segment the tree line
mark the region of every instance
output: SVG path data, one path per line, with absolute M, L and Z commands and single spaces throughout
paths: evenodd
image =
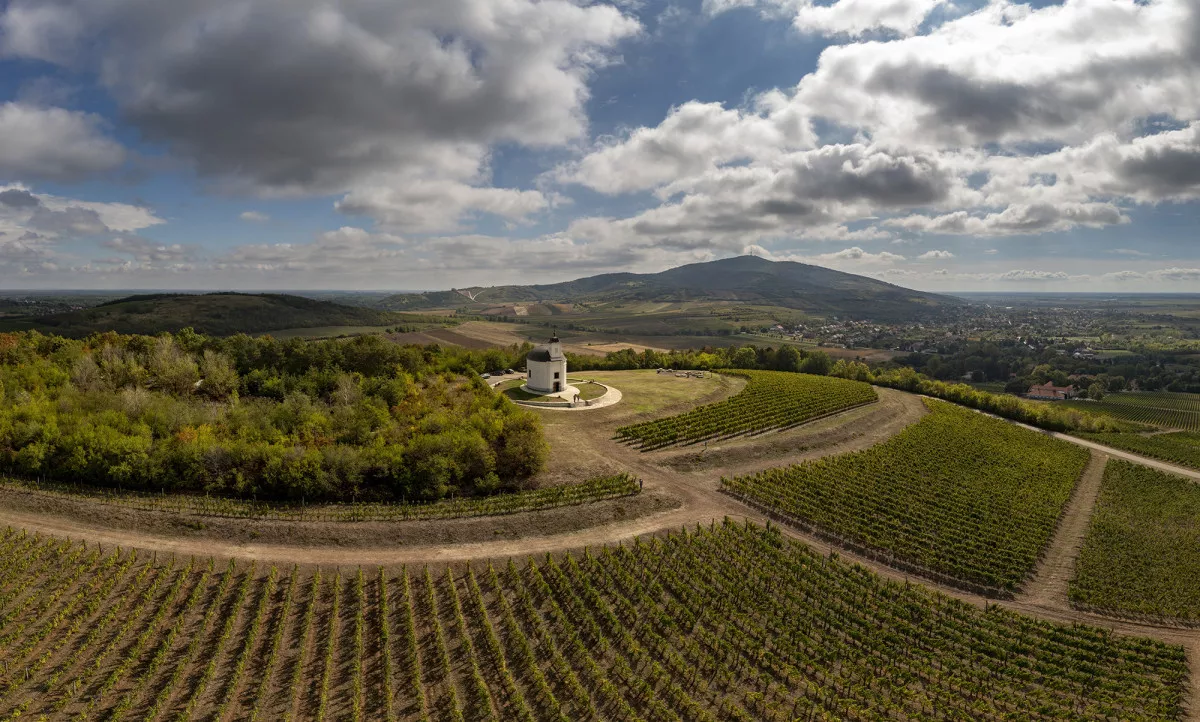
M 522 486 L 544 466 L 548 452 L 538 418 L 491 391 L 477 376 L 484 368 L 515 364 L 523 355 L 521 348 L 472 351 L 394 344 L 377 335 L 326 341 L 286 340 L 241 335 L 219 340 L 187 330 L 178 333 L 146 336 L 103 333 L 76 340 L 32 332 L 0 334 L 0 470 L 21 476 L 112 487 L 197 493 L 292 501 L 423 500 L 492 493 Z
M 694 350 L 653 351 L 649 349 L 639 352 L 629 349 L 609 353 L 603 357 L 568 354 L 568 368 L 574 371 L 653 368 L 690 369 L 725 369 L 729 368 L 788 371 L 846 378 L 939 398 L 1046 429 L 1061 431 L 1114 431 L 1124 427 L 1120 423 L 1111 419 L 1052 404 L 1032 402 L 1009 394 L 988 393 L 963 383 L 952 383 L 930 378 L 909 367 L 890 362 L 873 367 L 861 361 L 840 359 L 834 362 L 826 353 L 784 345 L 777 348 L 746 345 Z
M 573 371 L 652 369 L 662 368 L 710 370 L 728 368 L 752 370 L 773 370 L 828 375 L 835 364 L 825 352 L 801 349 L 790 345 L 777 347 L 748 345 L 665 351 L 649 349 L 638 352 L 628 348 L 611 352 L 602 357 L 567 352 L 568 368 Z

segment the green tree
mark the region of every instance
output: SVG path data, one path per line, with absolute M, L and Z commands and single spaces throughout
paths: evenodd
M 203 355 L 199 369 L 202 379 L 199 389 L 201 393 L 209 398 L 221 401 L 236 398 L 240 380 L 236 370 L 227 355 L 207 349 Z
M 776 366 L 779 370 L 792 372 L 798 371 L 802 360 L 802 356 L 799 350 L 793 346 L 787 345 L 783 345 L 779 350 L 776 357 Z
M 104 380 L 100 368 L 96 363 L 91 354 L 85 354 L 78 359 L 73 366 L 72 373 L 72 383 L 79 389 L 83 391 L 96 391 L 102 387 Z
M 734 367 L 744 369 L 752 369 L 756 367 L 757 363 L 757 352 L 753 346 L 745 346 L 737 350 L 733 355 L 731 360 Z
M 833 364 L 829 356 L 823 352 L 818 351 L 809 353 L 799 366 L 799 372 L 818 375 L 827 375 L 832 368 Z
M 504 480 L 522 480 L 531 477 L 544 469 L 549 457 L 549 445 L 544 439 L 538 418 L 528 412 L 520 411 L 506 421 L 500 437 L 496 457 L 496 473 Z
M 1106 394 L 1106 390 L 1104 385 L 1098 382 L 1094 382 L 1088 387 L 1087 392 L 1088 398 L 1095 400 L 1102 400 Z
M 183 395 L 190 393 L 200 379 L 199 369 L 191 356 L 181 349 L 172 336 L 163 336 L 157 340 L 151 353 L 148 369 L 155 386 L 171 393 Z

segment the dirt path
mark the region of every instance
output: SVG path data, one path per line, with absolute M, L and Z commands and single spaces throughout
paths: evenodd
M 1118 634 L 1156 639 L 1168 643 L 1177 644 L 1185 647 L 1191 672 L 1184 702 L 1186 721 L 1200 722 L 1200 650 L 1200 630 L 1140 623 L 1077 610 L 1066 603 L 1065 586 L 1070 577 L 1062 581 L 1062 603 L 1058 602 L 1054 583 L 1045 586 L 1052 591 L 1042 599 L 1035 599 L 1024 593 L 1012 600 L 997 600 L 908 574 L 827 542 L 793 527 L 771 522 L 785 536 L 827 553 L 836 553 L 841 560 L 862 566 L 887 579 L 899 582 L 912 582 L 983 609 L 998 606 L 1032 617 L 1063 624 L 1083 624 L 1106 629 Z M 1068 518 L 1066 516 L 1047 553 L 1046 562 L 1056 557 L 1070 557 L 1073 565 L 1074 554 L 1064 553 L 1058 546 L 1071 546 L 1072 536 L 1066 532 Z M 741 506 L 744 513 L 736 516 L 761 524 L 767 524 L 769 519 L 731 499 L 731 505 Z M 1084 513 L 1083 498 L 1071 499 L 1076 509 L 1067 511 L 1068 516 L 1090 518 L 1090 508 Z M 1096 464 L 1094 457 L 1085 474 L 1085 478 Z M 1087 482 L 1081 478 L 1081 485 Z
M 1031 425 L 1005 418 L 989 412 L 973 409 L 978 413 L 1011 423 L 1034 432 L 1048 435 L 1052 437 L 1107 454 L 1111 457 L 1117 458 L 1185 477 L 1200 482 L 1200 471 L 1162 461 L 1111 447 L 1089 440 L 1076 437 L 1062 432 L 1048 431 Z
M 762 520 L 761 515 L 718 491 L 721 474 L 746 473 L 812 458 L 859 450 L 874 445 L 921 418 L 926 411 L 920 397 L 888 389 L 880 389 L 881 403 L 846 412 L 842 414 L 817 423 L 832 425 L 824 431 L 797 429 L 780 435 L 731 440 L 723 446 L 720 455 L 731 463 L 687 473 L 660 464 L 678 462 L 678 455 L 641 452 L 607 438 L 602 434 L 580 435 L 579 455 L 600 457 L 643 478 L 646 493 L 628 501 L 633 506 L 643 499 L 676 498 L 680 506 L 622 520 L 609 517 L 583 528 L 560 529 L 513 538 L 472 539 L 456 544 L 433 538 L 399 539 L 381 534 L 380 543 L 372 544 L 354 529 L 371 523 L 331 523 L 326 534 L 276 543 L 229 536 L 185 536 L 171 531 L 154 533 L 136 527 L 114 528 L 106 520 L 80 519 L 62 512 L 51 516 L 32 508 L 0 508 L 0 523 L 61 538 L 82 539 L 108 546 L 133 547 L 186 556 L 251 559 L 275 563 L 329 566 L 451 562 L 477 558 L 499 558 L 528 555 L 618 542 L 635 536 L 679 528 L 729 516 Z M 1049 560 L 1060 554 L 1058 535 L 1045 556 Z M 802 441 L 804 433 L 823 440 L 812 449 Z M 522 514 L 492 520 L 520 524 Z M 336 527 L 345 528 L 354 541 L 338 538 Z M 1075 500 L 1090 509 L 1089 497 L 1080 493 Z M 780 440 L 795 444 L 789 452 Z M 1086 517 L 1079 520 L 1086 529 Z M 248 523 L 261 528 L 261 522 Z M 1138 462 L 1147 460 L 1131 455 Z
M 1200 668 L 1200 634 L 1182 643 L 1186 650 L 1190 673 L 1188 681 L 1187 696 L 1185 700 L 1185 709 L 1189 722 L 1195 722 L 1200 719 L 1200 676 L 1197 672 Z
M 1109 459 L 1107 455 L 1093 449 L 1090 460 L 1074 490 L 1045 555 L 1018 596 L 1017 601 L 1035 606 L 1046 606 L 1054 608 L 1069 608 L 1068 586 L 1075 573 L 1075 563 L 1082 546 L 1100 489 L 1105 467 Z
M 1102 452 L 1112 457 L 1118 458 L 1188 478 L 1200 482 L 1200 472 L 1170 463 L 1109 447 L 1099 443 L 1058 432 L 1052 432 L 1054 437 L 1097 451 Z
M 113 527 L 109 519 L 78 518 L 65 511 L 50 516 L 27 505 L 0 509 L 0 523 L 62 538 L 83 539 L 108 546 L 144 548 L 185 556 L 250 559 L 273 563 L 330 566 L 431 563 L 530 555 L 619 542 L 633 537 L 744 514 L 749 510 L 718 491 L 721 473 L 731 473 L 723 467 L 686 475 L 659 465 L 662 456 L 644 453 L 597 434 L 580 439 L 577 455 L 603 457 L 618 468 L 632 472 L 645 481 L 644 494 L 616 501 L 632 507 L 644 500 L 656 510 L 640 516 L 635 509 L 628 520 L 616 520 L 610 515 L 598 519 L 599 523 L 571 529 L 549 527 L 553 532 L 511 537 L 506 533 L 482 541 L 483 535 L 473 534 L 463 543 L 446 543 L 430 533 L 410 540 L 397 538 L 378 529 L 380 543 L 371 545 L 362 533 L 382 523 L 327 523 L 305 535 L 293 535 L 294 542 L 272 543 L 230 533 L 222 523 L 219 535 L 183 535 L 168 529 L 155 533 L 128 523 Z M 730 441 L 737 462 L 735 473 L 746 473 L 821 455 L 844 453 L 868 447 L 920 418 L 925 408 L 917 397 L 884 389 L 888 403 L 869 407 L 874 413 L 864 414 L 858 408 L 840 438 L 821 446 L 819 453 L 799 444 L 791 454 L 775 450 L 757 457 L 754 450 L 776 443 L 770 436 Z M 490 520 L 505 527 L 521 524 L 521 514 Z M 587 513 L 582 508 L 568 507 L 549 511 L 555 516 Z M 678 507 L 664 509 L 663 498 L 678 500 Z M 270 524 L 248 522 L 262 534 Z M 461 520 L 474 525 L 489 523 L 485 520 Z M 836 425 L 837 416 L 826 421 Z
M 472 559 L 530 555 L 615 542 L 641 535 L 723 517 L 728 509 L 705 504 L 692 504 L 630 521 L 601 525 L 570 533 L 491 542 L 412 546 L 365 547 L 307 546 L 223 542 L 215 539 L 160 536 L 93 525 L 69 519 L 42 516 L 38 514 L 0 510 L 0 523 L 55 537 L 82 540 L 110 547 L 153 549 L 162 554 L 174 554 L 184 557 L 254 560 L 281 565 L 358 566 L 450 562 Z

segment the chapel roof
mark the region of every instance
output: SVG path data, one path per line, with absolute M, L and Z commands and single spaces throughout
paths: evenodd
M 554 352 L 549 344 L 536 347 L 529 352 L 527 356 L 527 361 L 540 362 L 552 362 L 564 360 L 565 358 L 561 351 L 561 347 L 554 347 Z

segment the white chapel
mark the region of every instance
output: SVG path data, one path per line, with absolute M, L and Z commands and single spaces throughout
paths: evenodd
M 567 385 L 567 361 L 562 349 L 560 340 L 555 332 L 548 344 L 535 347 L 527 356 L 528 380 L 526 386 L 531 391 L 546 393 L 557 393 L 563 391 Z

